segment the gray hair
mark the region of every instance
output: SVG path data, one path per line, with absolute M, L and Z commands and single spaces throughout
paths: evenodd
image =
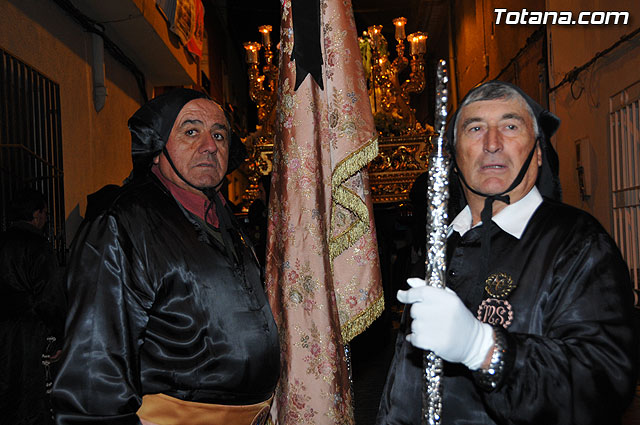
M 468 93 L 458 110 L 460 111 L 463 107 L 469 104 L 480 101 L 499 100 L 506 100 L 518 99 L 524 104 L 532 120 L 534 132 L 536 139 L 540 137 L 540 133 L 537 119 L 528 103 L 524 98 L 517 90 L 510 86 L 496 81 L 491 81 L 473 89 Z M 458 112 L 453 123 L 453 145 L 455 146 L 457 138 L 457 121 L 460 115 Z

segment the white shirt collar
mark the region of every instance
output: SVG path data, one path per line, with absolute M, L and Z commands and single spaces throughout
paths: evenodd
M 542 202 L 542 198 L 536 186 L 534 186 L 527 195 L 518 201 L 503 208 L 499 213 L 492 217 L 492 221 L 504 231 L 519 239 L 520 239 L 528 222 L 538 207 Z M 471 229 L 472 217 L 468 204 L 455 218 L 452 222 L 449 229 L 449 234 L 454 230 L 463 235 Z

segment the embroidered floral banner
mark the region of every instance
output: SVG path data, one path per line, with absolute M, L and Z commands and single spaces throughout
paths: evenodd
M 323 90 L 309 74 L 295 92 L 296 66 L 290 59 L 294 43 L 293 37 L 291 0 L 284 0 L 282 14 L 277 134 L 275 142 L 269 220 L 267 267 L 267 292 L 279 330 L 282 353 L 282 373 L 272 412 L 272 420 L 279 424 L 354 424 L 348 369 L 343 346 L 365 329 L 381 314 L 384 307 L 372 205 L 365 165 L 378 154 L 377 137 L 370 108 L 350 0 L 320 0 L 320 30 L 323 65 Z

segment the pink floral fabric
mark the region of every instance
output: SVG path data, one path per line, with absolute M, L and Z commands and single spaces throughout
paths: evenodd
M 272 422 L 280 424 L 353 424 L 353 408 L 344 346 L 381 314 L 384 306 L 369 184 L 365 166 L 377 155 L 377 139 L 367 93 L 350 0 L 321 0 L 321 40 L 323 56 L 323 91 L 309 75 L 295 92 L 295 63 L 290 60 L 293 47 L 291 0 L 283 0 L 282 14 L 279 93 L 269 218 L 267 268 L 267 292 L 280 334 L 282 371 L 272 410 Z

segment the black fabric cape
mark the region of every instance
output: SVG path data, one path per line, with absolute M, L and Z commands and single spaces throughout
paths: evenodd
M 488 424 L 609 425 L 619 424 L 621 415 L 633 395 L 636 381 L 636 340 L 633 327 L 633 295 L 628 270 L 614 242 L 597 221 L 585 212 L 566 205 L 545 199 L 531 218 L 520 240 L 494 226 L 489 273 L 507 273 L 517 285 L 508 299 L 513 308 L 513 322 L 506 331 L 510 361 L 498 389 L 488 392 L 479 387 L 468 369 L 459 364 L 444 363 L 442 425 Z M 395 354 L 382 396 L 377 425 L 419 424 L 421 415 L 422 373 L 422 352 L 403 339 L 411 327 L 405 316 L 397 341 Z M 462 238 L 456 231 L 448 240 L 448 286 L 455 291 L 474 315 L 485 295 L 483 280 L 476 274 L 480 268 L 480 242 L 482 225 L 468 231 Z
M 136 414 L 144 394 L 162 393 L 187 401 L 232 405 L 253 404 L 266 400 L 273 394 L 279 374 L 279 346 L 276 326 L 261 284 L 259 267 L 252 250 L 227 206 L 217 212 L 221 222 L 231 222 L 228 235 L 234 246 L 230 249 L 224 237 L 182 207 L 155 176 L 149 173 L 125 185 L 113 203 L 93 220 L 84 223 L 72 251 L 67 280 L 71 303 L 63 362 L 53 392 L 58 424 L 86 424 L 101 423 L 140 424 Z
M 54 254 L 42 232 L 29 223 L 21 222 L 11 227 L 0 236 L 0 424 L 42 425 L 52 423 L 51 407 L 45 385 L 46 373 L 42 361 L 42 354 L 53 355 L 61 346 L 64 327 L 66 304 L 61 278 L 61 272 Z M 47 337 L 56 337 L 56 342 L 48 342 Z

